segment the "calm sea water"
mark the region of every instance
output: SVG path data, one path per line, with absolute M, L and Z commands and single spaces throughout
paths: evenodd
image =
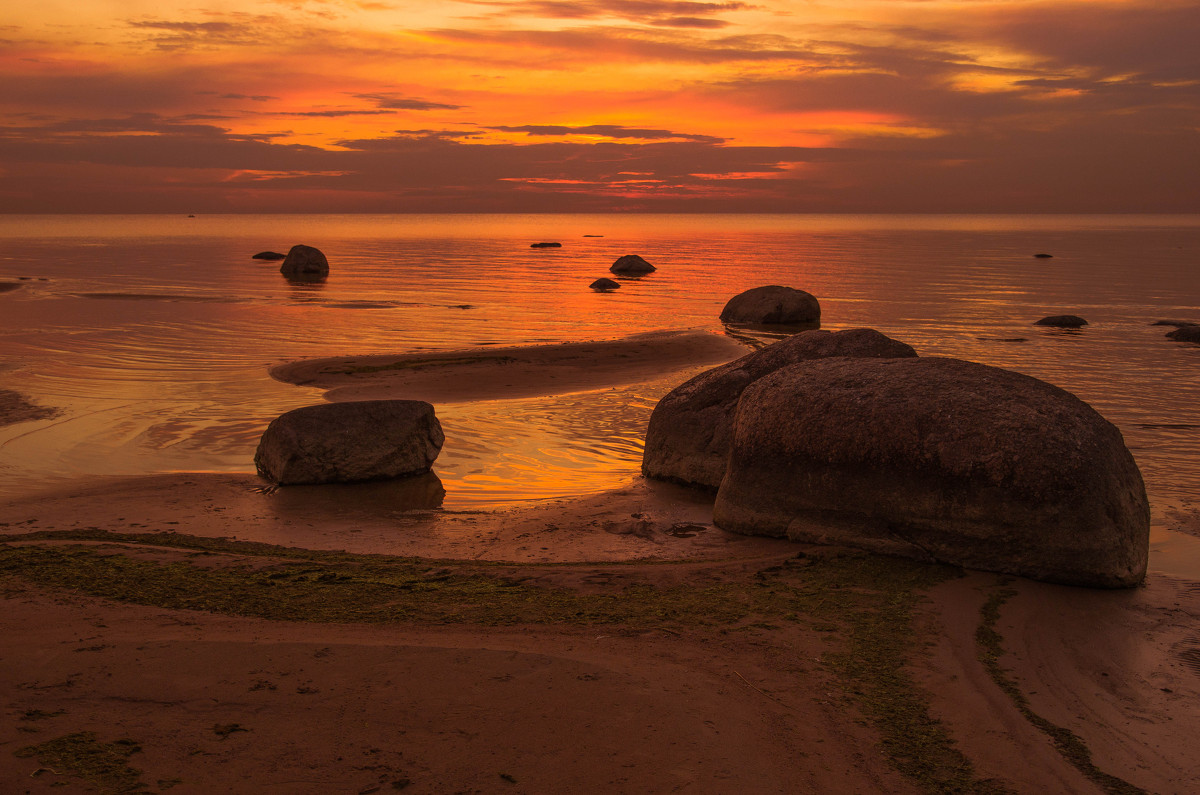
M 775 283 L 800 287 L 820 298 L 825 329 L 870 326 L 912 345 L 923 355 L 948 355 L 1014 369 L 1064 387 L 1089 402 L 1121 428 L 1142 469 L 1154 506 L 1154 567 L 1163 571 L 1200 575 L 1200 542 L 1169 530 L 1179 514 L 1200 508 L 1200 346 L 1169 341 L 1155 319 L 1200 320 L 1200 216 L 693 216 L 665 215 L 279 216 L 0 216 L 0 281 L 21 281 L 21 290 L 0 294 L 0 384 L 63 411 L 58 418 L 0 428 L 0 494 L 26 493 L 88 476 L 186 471 L 249 472 L 262 428 L 282 411 L 319 401 L 320 391 L 274 383 L 266 373 L 276 363 L 311 357 L 614 338 L 646 330 L 694 328 L 725 332 L 716 317 L 727 298 L 749 287 Z M 438 406 L 448 440 L 435 469 L 446 488 L 446 509 L 477 508 L 607 489 L 637 477 L 644 426 L 655 401 L 685 376 L 676 375 L 658 382 L 563 397 Z M 295 242 L 318 246 L 330 259 L 332 275 L 322 284 L 293 285 L 250 255 L 265 249 L 285 252 Z M 608 295 L 586 288 L 625 253 L 639 253 L 660 269 Z M 1092 324 L 1077 332 L 1031 326 L 1044 315 L 1081 314 Z M 561 249 L 529 249 L 530 242 L 562 241 Z

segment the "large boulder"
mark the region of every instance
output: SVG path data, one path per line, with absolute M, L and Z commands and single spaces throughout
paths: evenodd
M 819 324 L 821 315 L 819 303 L 815 297 L 804 291 L 784 286 L 769 285 L 754 288 L 741 293 L 728 301 L 720 315 L 720 320 L 725 323 L 785 324 Z
M 758 379 L 782 367 L 811 359 L 831 357 L 913 357 L 917 355 L 911 347 L 871 329 L 853 329 L 837 332 L 813 330 L 795 335 L 729 363 L 700 374 L 676 388 L 659 401 L 652 413 L 647 429 L 642 469 L 645 476 L 716 490 L 722 480 L 731 443 L 734 411 L 744 389 Z
M 1117 428 L 1080 399 L 1057 387 L 1015 372 L 959 360 L 925 357 L 890 359 L 843 358 L 812 361 L 783 368 L 747 387 L 739 402 L 728 469 L 717 496 L 713 521 L 726 530 L 850 546 L 1062 583 L 1104 587 L 1133 587 L 1145 577 L 1148 549 L 1149 508 L 1141 475 Z
M 422 401 L 398 400 L 379 400 L 312 405 L 287 412 L 271 422 L 262 437 L 255 455 L 255 463 L 260 476 L 280 485 L 355 482 L 415 475 L 429 471 L 444 442 L 444 434 L 430 404 Z
M 283 275 L 289 278 L 310 280 L 325 278 L 329 272 L 329 266 L 325 255 L 319 249 L 305 245 L 295 245 L 290 249 L 281 266 L 280 271 Z
M 649 273 L 655 271 L 655 267 L 638 255 L 629 254 L 619 257 L 610 267 L 610 271 L 617 274 L 626 275 L 640 275 Z

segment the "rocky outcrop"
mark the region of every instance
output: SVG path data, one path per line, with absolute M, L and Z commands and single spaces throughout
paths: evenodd
M 631 255 L 624 255 L 617 259 L 610 268 L 611 272 L 624 275 L 641 275 L 656 271 L 655 267 L 639 256 L 630 254 Z
M 1166 337 L 1176 341 L 1200 343 L 1200 326 L 1196 325 L 1184 325 L 1171 332 L 1166 333 Z
M 804 291 L 784 286 L 770 285 L 750 289 L 729 300 L 720 314 L 720 320 L 725 323 L 785 324 L 819 324 L 821 315 L 819 303 L 815 297 Z
M 255 455 L 255 462 L 259 475 L 280 485 L 352 482 L 401 477 L 427 472 L 438 455 L 445 438 L 431 404 L 422 401 L 378 400 L 313 405 L 290 411 L 272 421 L 262 436 Z
M 1144 578 L 1148 549 L 1149 508 L 1141 475 L 1118 430 L 1083 401 L 1047 383 L 1010 371 L 947 358 L 836 358 L 790 365 L 758 380 L 744 391 L 737 409 L 729 465 L 714 507 L 714 523 L 730 531 L 833 543 L 1063 583 L 1104 587 L 1132 587 Z
M 605 278 L 600 278 L 591 283 L 589 287 L 594 290 L 603 291 L 608 291 L 620 288 L 621 285 L 617 282 L 611 279 Z
M 722 480 L 731 443 L 734 412 L 740 396 L 747 386 L 779 368 L 811 359 L 834 357 L 913 357 L 917 355 L 911 347 L 871 329 L 853 329 L 837 332 L 814 330 L 798 334 L 692 378 L 661 399 L 653 411 L 647 429 L 642 471 L 646 477 L 668 480 L 715 490 Z
M 252 256 L 253 259 L 268 261 L 277 261 L 286 259 L 286 255 L 272 251 L 263 251 Z
M 325 255 L 319 249 L 304 245 L 295 245 L 290 249 L 281 266 L 280 271 L 286 278 L 301 280 L 311 280 L 325 278 L 329 272 L 329 266 Z
M 1087 321 L 1081 317 L 1073 315 L 1057 315 L 1043 318 L 1035 322 L 1034 325 L 1062 328 L 1078 328 L 1088 325 Z

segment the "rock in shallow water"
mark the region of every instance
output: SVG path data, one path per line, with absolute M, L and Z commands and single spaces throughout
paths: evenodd
M 1072 315 L 1047 316 L 1035 322 L 1034 325 L 1064 328 L 1078 328 L 1088 325 L 1087 321 L 1081 317 Z
M 798 324 L 811 324 L 820 322 L 821 315 L 819 303 L 815 297 L 804 291 L 777 285 L 769 285 L 750 289 L 729 300 L 720 314 L 720 320 L 725 323 Z
M 1165 336 L 1176 341 L 1200 343 L 1200 325 L 1184 325 L 1171 332 L 1168 332 Z
M 304 245 L 295 245 L 290 249 L 281 266 L 280 271 L 285 277 L 306 280 L 325 278 L 329 272 L 329 266 L 325 255 L 319 249 Z
M 812 359 L 832 357 L 916 357 L 916 352 L 911 347 L 871 329 L 853 329 L 837 332 L 814 330 L 800 333 L 724 365 L 702 373 L 673 390 L 660 400 L 653 411 L 647 429 L 642 471 L 645 476 L 715 490 L 723 478 L 731 442 L 734 412 L 743 390 L 756 380 L 785 366 Z
M 714 507 L 714 522 L 726 530 L 851 546 L 1062 583 L 1104 587 L 1129 587 L 1144 578 L 1148 552 L 1149 507 L 1141 475 L 1118 430 L 1083 401 L 1050 384 L 1013 372 L 959 360 L 938 358 L 859 359 L 841 358 L 805 362 L 778 370 L 746 388 L 737 407 L 728 469 Z
M 605 278 L 600 278 L 591 283 L 589 287 L 594 290 L 604 291 L 608 291 L 621 288 L 619 283 L 611 279 Z
M 639 256 L 630 254 L 631 255 L 624 255 L 617 259 L 610 268 L 610 271 L 617 274 L 632 275 L 640 275 L 649 273 L 655 271 L 655 267 Z
M 407 476 L 427 472 L 437 458 L 445 436 L 430 404 L 422 401 L 396 400 L 379 400 L 320 404 L 290 411 L 272 421 L 261 438 L 255 457 L 255 463 L 260 476 L 280 485 L 355 482 Z

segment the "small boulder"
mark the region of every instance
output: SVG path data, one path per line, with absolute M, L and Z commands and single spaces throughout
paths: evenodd
M 617 274 L 630 275 L 640 275 L 649 273 L 655 271 L 655 267 L 639 256 L 630 254 L 631 255 L 624 255 L 617 259 L 610 268 L 610 271 Z
M 1047 253 L 1038 253 L 1033 255 L 1034 258 L 1045 259 L 1052 258 L 1054 255 Z
M 1200 325 L 1184 325 L 1171 332 L 1166 333 L 1166 337 L 1176 341 L 1200 343 Z
M 268 261 L 277 261 L 286 259 L 286 255 L 272 251 L 263 251 L 252 256 L 253 259 Z
M 853 329 L 837 332 L 813 330 L 795 335 L 692 378 L 663 397 L 652 411 L 646 434 L 642 470 L 646 477 L 672 481 L 716 491 L 724 475 L 732 437 L 733 419 L 738 400 L 747 386 L 779 368 L 807 360 L 831 357 L 916 357 L 916 352 L 911 347 L 871 329 Z
M 785 324 L 820 324 L 820 307 L 816 298 L 805 291 L 783 286 L 770 285 L 750 289 L 729 300 L 720 314 L 720 320 L 725 323 Z
M 558 242 L 539 242 L 531 244 L 530 248 L 561 248 L 562 244 Z
M 398 399 L 318 404 L 290 411 L 272 421 L 262 436 L 255 455 L 256 468 L 262 477 L 279 485 L 355 482 L 415 475 L 429 471 L 444 442 L 444 435 L 430 403 Z
M 329 274 L 329 267 L 326 257 L 319 249 L 304 245 L 295 245 L 290 249 L 281 266 L 280 273 L 289 278 L 303 280 L 323 279 Z
M 594 290 L 603 291 L 608 291 L 620 288 L 621 286 L 619 283 L 611 279 L 605 278 L 600 278 L 591 283 L 589 287 Z
M 1062 328 L 1078 328 L 1088 325 L 1087 321 L 1079 316 L 1071 315 L 1048 316 L 1035 322 L 1034 325 Z
M 738 404 L 728 468 L 714 505 L 714 523 L 726 530 L 820 543 L 832 543 L 1061 583 L 1101 587 L 1131 587 L 1143 581 L 1148 555 L 1149 507 L 1141 474 L 1118 429 L 1076 396 L 1037 379 L 1010 371 L 956 359 L 924 358 L 842 358 L 803 362 L 778 370 L 746 388 Z

